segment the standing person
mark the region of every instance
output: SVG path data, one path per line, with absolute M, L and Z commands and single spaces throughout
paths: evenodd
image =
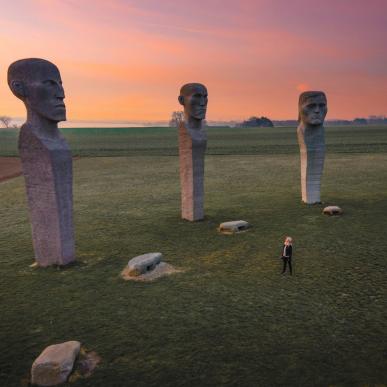
M 282 273 L 283 275 L 286 271 L 286 267 L 288 264 L 289 268 L 290 275 L 292 275 L 292 260 L 291 262 L 292 254 L 292 243 L 293 241 L 291 237 L 287 236 L 285 239 L 283 247 L 281 259 L 283 260 L 283 269 Z

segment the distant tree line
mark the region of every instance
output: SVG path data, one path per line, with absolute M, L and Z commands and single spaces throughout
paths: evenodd
M 353 123 L 362 125 L 367 124 L 387 124 L 387 117 L 383 116 L 371 116 L 368 118 L 355 118 L 353 121 Z
M 4 115 L 0 116 L 0 123 L 3 128 L 7 129 L 11 128 L 16 129 L 18 129 L 18 126 L 16 124 L 12 124 L 11 126 L 12 120 L 12 118 L 8 116 Z
M 368 118 L 356 118 L 352 120 L 327 120 L 325 123 L 326 126 L 336 126 L 357 125 L 362 125 L 387 124 L 387 118 L 383 116 L 372 116 Z
M 259 117 L 257 116 L 253 116 L 242 122 L 230 121 L 213 121 L 209 125 L 206 120 L 203 120 L 203 127 L 235 127 L 239 128 L 244 127 L 282 127 L 280 126 L 294 127 L 298 126 L 298 120 L 271 120 L 264 116 Z M 379 124 L 387 125 L 387 116 L 371 116 L 367 118 L 356 118 L 353 120 L 325 120 L 325 126 L 334 126 L 357 125 L 366 125 Z M 173 111 L 169 123 L 169 127 L 179 127 L 180 122 L 184 120 L 184 111 Z M 1 123 L 1 116 L 0 121 Z
M 10 126 L 10 124 L 12 120 L 10 117 L 6 116 L 0 116 L 0 122 L 4 128 L 9 128 Z
M 326 120 L 324 124 L 326 126 L 339 126 L 360 125 L 374 125 L 379 124 L 387 125 L 387 117 L 383 116 L 371 116 L 368 118 L 356 118 L 352 120 Z M 298 126 L 298 120 L 273 120 L 274 126 Z
M 171 115 L 171 118 L 169 122 L 169 127 L 179 127 L 180 123 L 184 120 L 184 112 L 182 111 L 173 111 Z
M 253 116 L 248 119 L 236 125 L 238 127 L 272 127 L 274 126 L 272 121 L 268 118 L 263 116 L 261 117 L 260 117 Z
M 169 127 L 174 127 L 178 128 L 180 124 L 180 123 L 184 121 L 184 112 L 182 111 L 173 111 L 169 122 Z M 202 126 L 205 127 L 209 126 L 208 125 L 206 120 L 203 120 L 202 122 Z

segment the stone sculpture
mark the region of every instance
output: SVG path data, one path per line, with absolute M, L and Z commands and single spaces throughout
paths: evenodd
M 65 97 L 60 74 L 58 68 L 52 63 L 43 59 L 30 58 L 17 61 L 11 64 L 8 70 L 8 83 L 13 94 L 24 102 L 27 112 L 27 119 L 25 124 L 21 127 L 19 139 L 19 149 L 25 181 L 29 208 L 35 257 L 37 264 L 44 267 L 55 264 L 60 265 L 65 265 L 75 260 L 75 254 L 72 211 L 73 204 L 72 193 L 72 156 L 68 145 L 58 129 L 58 122 L 66 120 L 66 109 L 63 101 Z
M 182 87 L 178 98 L 179 102 L 184 108 L 184 120 L 179 127 L 179 150 L 180 172 L 181 194 L 181 208 L 182 218 L 191 221 L 196 221 L 204 218 L 204 159 L 207 143 L 207 133 L 202 127 L 202 122 L 206 115 L 208 96 L 206 87 L 198 83 L 189 83 Z
M 302 201 L 308 204 L 320 203 L 320 193 L 321 179 L 324 167 L 325 151 L 325 137 L 323 124 L 327 111 L 327 100 L 325 94 L 320 91 L 308 91 L 301 94 L 299 98 L 299 125 L 297 129 L 298 142 L 300 148 L 301 170 L 301 179 Z

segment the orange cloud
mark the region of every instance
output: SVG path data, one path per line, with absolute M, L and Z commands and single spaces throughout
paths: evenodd
M 311 90 L 310 86 L 306 83 L 301 83 L 297 85 L 296 90 L 300 92 L 302 92 L 306 91 Z

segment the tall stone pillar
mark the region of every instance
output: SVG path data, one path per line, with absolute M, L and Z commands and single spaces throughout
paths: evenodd
M 8 69 L 8 83 L 13 93 L 24 102 L 27 110 L 27 120 L 21 129 L 19 139 L 19 150 L 25 181 L 32 232 L 32 236 L 36 262 L 40 266 L 65 265 L 75 260 L 75 247 L 74 240 L 73 217 L 72 178 L 72 161 L 71 152 L 68 145 L 58 129 L 58 122 L 66 120 L 66 109 L 63 101 L 65 96 L 59 71 L 55 65 L 45 60 L 32 58 L 15 61 Z
M 205 117 L 208 99 L 207 90 L 204 85 L 196 83 L 191 83 L 183 86 L 180 91 L 179 101 L 184 107 L 184 121 L 179 124 L 179 152 L 180 172 L 181 194 L 181 218 L 191 221 L 196 221 L 204 218 L 204 160 L 207 143 L 207 133 L 202 127 L 202 121 Z
M 204 157 L 207 145 L 207 134 L 205 130 L 202 126 L 202 122 L 206 116 L 208 99 L 208 95 L 206 87 L 199 83 L 188 83 L 180 89 L 179 102 L 184 108 L 184 119 L 179 126 L 179 150 L 180 172 L 181 200 L 181 217 L 192 222 L 204 218 Z
M 181 204 L 182 218 L 192 221 L 200 220 L 204 218 L 204 160 L 207 142 L 207 136 L 205 131 L 196 129 L 190 130 L 183 121 L 179 127 L 179 150 L 180 170 L 181 192 Z
M 327 100 L 325 94 L 321 92 L 308 91 L 301 94 L 299 101 L 299 125 L 297 129 L 297 134 L 300 151 L 301 171 L 301 183 L 302 201 L 308 204 L 313 204 L 321 202 L 320 194 L 321 180 L 323 172 L 325 156 L 325 132 L 323 124 L 327 111 Z

